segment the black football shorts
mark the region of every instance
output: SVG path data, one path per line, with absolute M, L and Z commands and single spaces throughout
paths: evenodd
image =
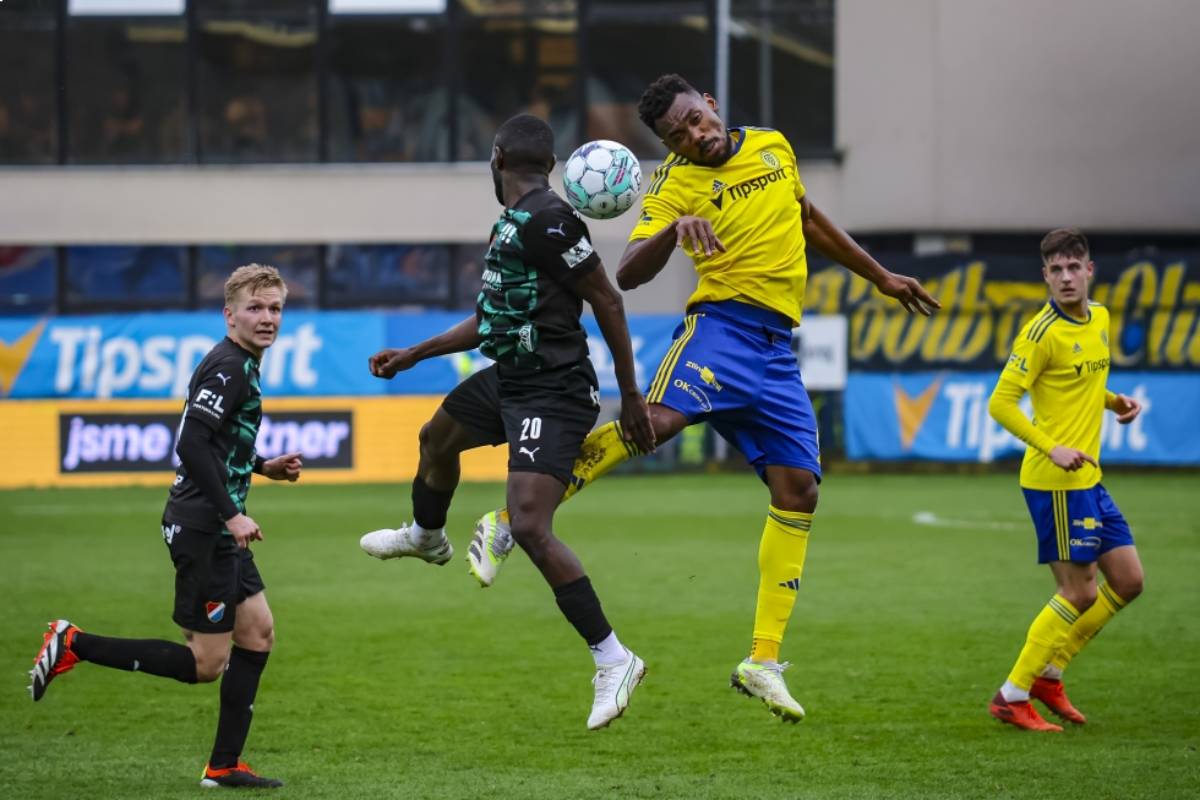
M 533 374 L 525 373 L 518 377 L 501 374 L 496 364 L 477 372 L 457 386 L 443 401 L 443 407 L 451 417 L 475 434 L 478 444 L 500 445 L 507 442 L 509 449 L 508 472 L 533 472 L 551 475 L 567 486 L 582 443 L 595 425 L 599 411 L 597 380 L 590 361 Z
M 233 631 L 237 606 L 247 598 L 264 590 L 264 585 L 250 549 L 239 549 L 233 536 L 221 533 L 206 532 L 178 525 L 165 518 L 162 522 L 163 536 L 176 570 L 173 621 L 183 629 L 201 633 L 220 633 Z

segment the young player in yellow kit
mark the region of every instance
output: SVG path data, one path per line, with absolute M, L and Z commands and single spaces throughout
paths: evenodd
M 808 200 L 790 143 L 779 131 L 751 127 L 727 129 L 711 96 L 701 94 L 677 75 L 663 75 L 647 88 L 639 104 L 640 119 L 658 135 L 672 153 L 654 173 L 618 271 L 618 284 L 626 291 L 654 279 L 677 246 L 689 251 L 699 275 L 699 287 L 688 300 L 686 314 L 647 392 L 657 442 L 665 442 L 690 424 L 706 421 L 740 451 L 770 489 L 770 501 L 758 553 L 760 576 L 751 651 L 732 673 L 731 684 L 747 695 L 762 699 L 771 712 L 793 723 L 805 715 L 783 681 L 779 649 L 798 592 L 821 476 L 815 416 L 791 349 L 792 330 L 800 321 L 807 275 L 806 244 L 865 278 L 908 310 L 927 314 L 939 304 L 912 278 L 888 272 Z M 616 422 L 596 428 L 584 443 L 564 499 L 639 452 Z M 504 511 L 485 515 L 468 550 L 471 573 L 487 587 L 512 546 Z
M 1061 675 L 1074 656 L 1112 617 L 1143 591 L 1143 571 L 1127 522 L 1101 483 L 1099 460 L 1101 425 L 1105 409 L 1116 412 L 1119 423 L 1130 424 L 1142 410 L 1137 400 L 1106 390 L 1110 362 L 1108 309 L 1088 301 L 1088 285 L 1095 273 L 1086 238 L 1076 229 L 1058 229 L 1042 240 L 1043 273 L 1051 299 L 1018 335 L 991 398 L 988 411 L 1004 427 L 1027 444 L 1019 480 L 1037 532 L 1039 563 L 1049 563 L 1058 589 L 1030 626 L 1024 647 L 1009 676 L 988 707 L 992 717 L 1027 730 L 1059 732 L 1062 728 L 1043 719 L 1029 701 L 1035 697 L 1063 720 L 1082 725 L 1087 720 L 1066 698 Z M 1017 405 L 1025 392 L 1030 394 L 1035 415 L 1031 422 Z M 1097 566 L 1107 581 L 1097 587 Z

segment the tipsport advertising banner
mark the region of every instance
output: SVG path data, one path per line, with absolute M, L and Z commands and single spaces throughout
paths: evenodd
M 0 318 L 0 399 L 56 398 L 85 400 L 183 398 L 194 367 L 226 332 L 221 315 L 207 311 L 32 318 Z M 463 379 L 492 363 L 476 351 L 429 359 L 387 381 L 369 375 L 367 359 L 382 348 L 412 345 L 462 322 L 467 312 L 286 311 L 278 341 L 266 352 L 260 369 L 262 390 L 267 398 L 296 397 L 411 395 L 445 395 Z M 812 369 L 813 389 L 841 388 L 845 380 L 844 320 L 823 321 L 814 315 L 803 339 L 797 335 L 792 347 Z M 630 316 L 629 325 L 638 386 L 646 387 L 668 349 L 682 317 L 664 314 Z M 591 357 L 604 396 L 618 395 L 613 360 L 593 317 L 584 317 Z
M 805 314 L 840 314 L 848 317 L 849 368 L 854 371 L 939 370 L 998 370 L 1008 357 L 1015 335 L 1048 299 L 1036 252 L 1030 257 L 982 257 L 947 255 L 929 257 L 877 255 L 888 269 L 917 277 L 942 304 L 942 310 L 930 317 L 907 314 L 897 303 L 878 294 L 868 282 L 836 266 L 814 267 L 809 277 L 805 301 Z M 1185 371 L 1200 369 L 1200 253 L 1190 252 L 1159 252 L 1150 257 L 1098 257 L 1090 298 L 1110 308 L 1112 361 L 1115 369 Z
M 958 461 L 983 463 L 1024 454 L 1024 445 L 988 416 L 987 406 L 998 372 L 942 372 L 910 373 L 850 373 L 845 398 L 845 431 L 847 456 L 853 459 Z M 1200 405 L 1200 373 L 1128 372 L 1109 375 L 1108 389 L 1139 399 L 1144 410 L 1132 424 L 1120 426 L 1112 412 L 1105 412 L 1101 440 L 1101 464 L 1200 465 L 1200 426 L 1193 424 Z M 1025 414 L 1031 414 L 1028 395 L 1021 401 Z

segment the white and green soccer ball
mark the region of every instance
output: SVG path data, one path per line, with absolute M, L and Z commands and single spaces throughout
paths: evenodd
M 639 162 L 629 149 L 619 143 L 609 140 L 596 140 L 580 146 L 567 160 L 563 171 L 564 191 L 569 203 L 582 214 L 592 219 L 613 219 L 634 206 L 641 185 L 642 175 Z

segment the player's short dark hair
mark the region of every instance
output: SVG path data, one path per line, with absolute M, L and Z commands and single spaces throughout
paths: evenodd
M 1086 260 L 1090 252 L 1088 241 L 1082 232 L 1076 227 L 1056 229 L 1048 233 L 1041 242 L 1040 249 L 1043 262 L 1047 262 L 1057 256 L 1063 255 Z
M 522 171 L 531 170 L 548 172 L 554 165 L 554 134 L 549 125 L 543 120 L 530 114 L 519 114 L 509 119 L 499 127 L 494 143 L 504 151 L 504 170 Z
M 669 109 L 679 94 L 701 94 L 683 78 L 677 74 L 663 74 L 650 84 L 643 93 L 638 104 L 638 113 L 641 120 L 653 131 L 657 132 L 655 124 Z

